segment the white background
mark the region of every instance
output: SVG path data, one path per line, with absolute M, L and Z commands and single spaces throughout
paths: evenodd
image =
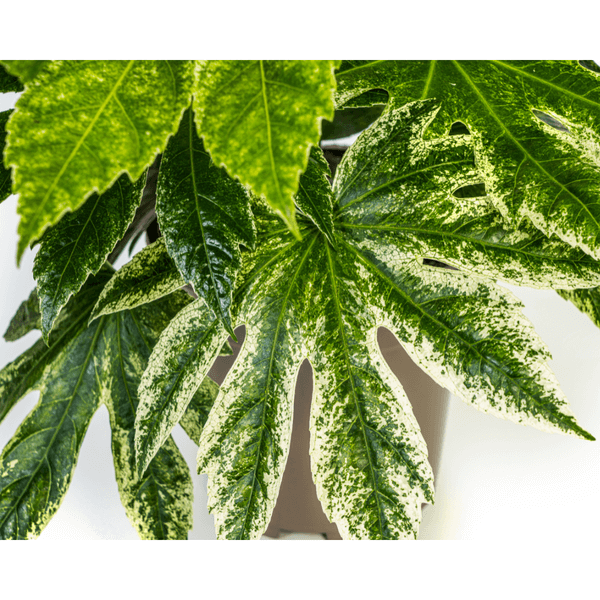
M 599 535 L 600 477 L 600 443 L 581 440 L 574 437 L 545 433 L 480 413 L 455 398 L 451 398 L 440 471 L 436 487 L 436 505 L 425 512 L 420 539 L 486 540 L 501 543 L 517 539 L 578 547 Z M 540 291 L 509 286 L 525 303 L 524 311 L 553 353 L 551 365 L 581 425 L 595 436 L 600 436 L 600 332 L 587 317 L 552 291 Z M 102 406 L 93 419 L 83 444 L 73 480 L 62 506 L 41 536 L 41 540 L 64 539 L 138 539 L 120 503 L 112 465 L 108 413 Z M 32 275 L 33 251 L 27 251 L 19 270 L 15 261 L 17 238 L 16 196 L 12 196 L 0 206 L 0 333 L 4 332 L 13 314 L 35 285 Z M 206 478 L 195 474 L 196 447 L 178 426 L 173 434 L 190 467 L 195 483 L 195 523 L 190 539 L 215 539 L 212 518 L 206 510 Z M 19 424 L 34 406 L 39 395 L 36 391 L 23 399 L 0 425 L 0 447 L 4 446 Z M 39 332 L 32 332 L 19 341 L 10 343 L 0 340 L 0 367 L 13 360 L 39 337 Z M 0 110 L 10 109 L 17 95 L 0 95 Z

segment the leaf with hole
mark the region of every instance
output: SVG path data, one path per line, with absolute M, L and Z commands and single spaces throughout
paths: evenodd
M 343 106 L 372 89 L 383 88 L 389 92 L 391 102 L 398 104 L 420 99 L 435 98 L 440 104 L 440 112 L 426 134 L 431 138 L 445 134 L 455 121 L 463 122 L 473 137 L 478 162 L 490 198 L 515 228 L 526 218 L 548 236 L 554 234 L 569 244 L 577 247 L 596 258 L 600 258 L 600 136 L 600 91 L 598 70 L 589 66 L 589 61 L 350 61 L 342 65 L 338 77 L 337 104 Z

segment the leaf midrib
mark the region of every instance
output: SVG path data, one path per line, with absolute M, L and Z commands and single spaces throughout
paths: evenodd
M 364 225 L 343 223 L 341 227 L 345 229 L 374 230 L 411 233 L 429 235 L 437 235 L 454 239 L 463 240 L 472 244 L 477 244 L 506 251 L 510 251 L 532 257 L 538 259 L 549 259 L 554 262 L 577 263 L 582 262 L 585 264 L 584 260 L 588 260 L 590 264 L 598 264 L 588 255 L 584 254 L 581 259 L 566 258 L 556 257 L 524 251 L 524 250 L 513 245 L 503 245 L 451 232 L 440 231 L 407 226 Z M 533 239 L 529 241 L 527 245 L 530 245 L 538 240 Z
M 213 270 L 211 258 L 212 254 L 207 246 L 202 215 L 199 204 L 199 198 L 200 194 L 197 186 L 194 159 L 194 128 L 190 112 L 188 122 L 190 167 L 196 213 L 200 229 L 201 241 L 207 261 L 204 262 L 207 264 L 213 291 L 218 309 L 221 315 L 222 320 L 229 332 L 234 338 L 230 321 L 223 308 L 222 303 L 222 299 L 219 294 L 217 284 Z

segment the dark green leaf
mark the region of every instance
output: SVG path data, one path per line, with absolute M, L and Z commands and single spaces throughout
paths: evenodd
M 159 225 L 169 252 L 185 281 L 192 284 L 195 292 L 203 298 L 218 318 L 222 320 L 229 334 L 234 337 L 229 311 L 235 280 L 240 267 L 241 258 L 239 248 L 240 243 L 252 247 L 256 241 L 248 193 L 240 183 L 231 179 L 224 170 L 215 166 L 196 133 L 190 109 L 184 115 L 178 133 L 171 138 L 162 159 L 158 180 L 156 209 Z
M 127 175 L 123 175 L 102 195 L 94 194 L 76 211 L 65 215 L 58 223 L 44 234 L 40 248 L 35 258 L 33 274 L 37 281 L 42 318 L 42 333 L 46 340 L 59 313 L 70 297 L 78 291 L 90 274 L 94 274 L 100 269 L 119 238 L 124 235 L 140 201 L 145 178 L 141 177 L 136 183 L 131 183 Z
M 22 302 L 17 311 L 11 320 L 7 329 L 3 336 L 6 341 L 16 341 L 28 333 L 36 329 L 41 329 L 41 316 L 39 308 L 39 301 L 37 291 L 35 287 L 28 299 Z
M 70 341 L 53 366 L 53 376 L 47 379 L 39 403 L 20 426 L 0 455 L 0 539 L 27 539 L 37 537 L 57 510 L 69 486 L 76 463 L 80 447 L 91 419 L 100 404 L 101 396 L 95 365 L 97 359 L 102 360 L 104 355 L 97 356 L 99 338 L 102 331 L 101 320 Z
M 322 123 L 322 140 L 333 140 L 347 137 L 360 132 L 365 129 L 375 121 L 381 114 L 385 107 L 384 105 L 377 105 L 364 108 L 350 108 L 343 110 L 335 110 L 333 121 L 324 120 Z
M 332 217 L 333 205 L 333 199 L 331 187 L 327 178 L 330 174 L 329 166 L 320 148 L 312 147 L 307 168 L 299 183 L 299 190 L 295 198 L 296 206 L 316 224 L 319 230 L 324 233 L 330 243 L 335 244 L 333 232 L 334 228 Z
M 24 89 L 22 84 L 16 76 L 10 74 L 2 64 L 0 64 L 0 93 L 15 92 L 19 92 Z M 6 61 L 0 61 L 1 63 Z

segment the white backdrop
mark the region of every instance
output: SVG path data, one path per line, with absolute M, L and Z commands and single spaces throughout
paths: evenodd
M 425 512 L 420 539 L 477 539 L 503 542 L 516 539 L 571 544 L 586 543 L 600 533 L 598 511 L 600 504 L 600 443 L 583 441 L 570 436 L 545 433 L 486 415 L 452 397 L 447 424 L 440 473 L 436 485 L 436 505 Z M 549 347 L 553 357 L 551 365 L 581 425 L 596 437 L 600 436 L 600 332 L 588 318 L 553 292 L 507 286 L 525 302 L 525 312 Z M 113 472 L 108 415 L 103 406 L 93 419 L 83 444 L 72 483 L 62 505 L 39 539 L 138 539 L 135 530 L 130 526 L 120 502 Z M 15 196 L 0 204 L 0 333 L 4 332 L 13 314 L 35 285 L 32 275 L 33 251 L 26 252 L 20 269 L 16 269 L 17 222 Z M 206 510 L 206 478 L 195 474 L 196 447 L 177 426 L 174 437 L 190 466 L 195 482 L 195 509 L 192 539 L 214 539 L 212 518 Z M 4 446 L 37 401 L 38 393 L 32 393 L 20 402 L 0 425 L 0 447 Z M 8 343 L 0 338 L 0 368 L 15 358 L 39 337 L 39 332 L 33 332 L 16 342 Z M 0 111 L 12 107 L 16 98 L 15 94 L 0 95 Z

